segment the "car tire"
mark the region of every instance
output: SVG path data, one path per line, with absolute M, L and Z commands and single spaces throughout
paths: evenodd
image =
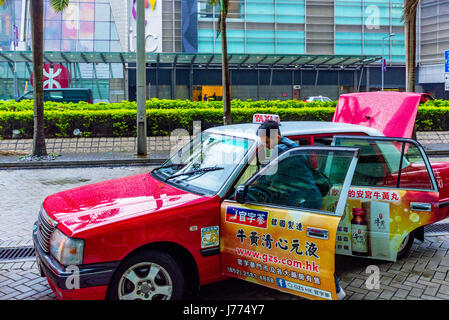
M 414 233 L 412 230 L 404 239 L 401 245 L 397 254 L 397 260 L 399 260 L 405 257 L 406 254 L 408 253 L 412 246 L 414 241 Z
M 108 289 L 107 300 L 177 300 L 181 299 L 184 293 L 184 276 L 182 271 L 175 259 L 166 253 L 154 250 L 145 250 L 137 253 L 126 259 L 117 269 L 112 278 Z

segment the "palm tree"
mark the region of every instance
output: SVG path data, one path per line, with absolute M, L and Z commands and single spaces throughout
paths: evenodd
M 32 48 L 33 62 L 34 84 L 34 128 L 32 154 L 34 156 L 44 156 L 47 154 L 45 142 L 44 125 L 44 105 L 43 82 L 43 0 L 30 0 L 30 13 L 32 28 Z M 55 11 L 60 12 L 68 6 L 70 0 L 51 0 L 52 7 Z M 0 0 L 0 6 L 7 2 L 7 0 Z
M 30 0 L 30 11 L 32 30 L 32 42 L 34 85 L 34 129 L 32 155 L 35 156 L 43 156 L 47 154 L 45 142 L 44 123 L 44 105 L 43 82 L 43 51 L 44 53 L 43 38 L 44 33 L 43 30 L 43 0 Z M 51 7 L 57 12 L 64 10 L 69 4 L 69 0 L 51 0 Z
M 416 47 L 417 43 L 416 38 L 416 25 L 417 11 L 419 3 L 419 0 L 404 0 L 404 10 L 403 19 L 405 23 L 405 35 L 406 57 L 406 92 L 415 92 L 416 74 Z
M 44 126 L 44 103 L 43 80 L 43 1 L 39 0 L 30 0 L 30 10 L 32 37 L 32 50 L 33 72 L 33 76 L 34 80 L 33 84 L 34 90 L 34 127 L 32 151 L 32 156 L 44 156 L 47 154 L 45 141 Z
M 229 0 L 208 0 L 209 5 L 214 6 L 221 5 L 220 16 L 217 25 L 217 38 L 221 32 L 222 54 L 222 81 L 223 91 L 224 125 L 228 125 L 232 123 L 231 111 L 230 102 L 230 90 L 229 69 L 228 62 L 227 41 L 226 20 L 228 13 Z

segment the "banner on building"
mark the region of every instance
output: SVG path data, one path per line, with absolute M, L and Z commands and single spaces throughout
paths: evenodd
M 146 43 L 145 52 L 162 52 L 162 0 L 145 0 L 145 31 Z M 130 3 L 131 8 L 130 12 L 131 12 L 129 19 L 130 19 L 130 34 L 129 49 L 132 53 L 136 51 L 137 23 L 136 0 L 131 0 Z
M 184 0 L 181 2 L 182 6 L 182 51 L 188 53 L 198 53 L 198 5 L 197 0 Z

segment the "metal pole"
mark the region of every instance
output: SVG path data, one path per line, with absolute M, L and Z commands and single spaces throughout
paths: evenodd
M 366 70 L 366 90 L 364 91 L 369 92 L 370 92 L 370 67 L 368 66 Z
M 12 32 L 13 38 L 12 36 L 13 41 L 14 55 L 14 65 L 13 69 L 14 83 L 14 99 L 18 99 L 18 91 L 17 70 L 17 45 L 16 41 L 18 41 L 18 36 L 17 31 L 16 20 L 15 5 L 15 1 L 13 1 L 12 3 L 11 1 L 12 17 L 13 21 L 12 26 Z
M 137 22 L 137 30 L 136 53 L 137 60 L 136 63 L 136 72 L 137 114 L 137 155 L 142 156 L 147 155 L 147 136 L 146 109 L 146 91 L 145 93 L 146 82 L 145 39 L 145 13 L 144 0 L 136 0 Z
M 381 63 L 382 75 L 382 92 L 384 89 L 384 63 L 386 67 L 386 62 L 384 58 L 384 43 L 385 39 L 391 39 L 391 37 L 395 36 L 395 33 L 390 33 L 389 35 L 383 38 L 382 39 L 382 59 Z M 390 47 L 389 53 L 391 56 L 391 45 Z
M 381 91 L 385 90 L 384 89 L 384 39 L 386 38 L 383 38 L 382 41 L 382 55 L 381 66 L 382 76 L 382 80 Z

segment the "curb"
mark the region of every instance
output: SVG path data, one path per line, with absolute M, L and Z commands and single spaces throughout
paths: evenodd
M 449 155 L 449 150 L 426 150 L 425 148 L 426 155 L 429 156 L 444 156 Z
M 125 165 L 130 166 L 157 165 L 159 165 L 166 161 L 166 159 L 121 159 L 117 160 L 86 160 L 64 161 L 52 161 L 30 162 L 10 162 L 0 163 L 0 170 L 15 169 L 37 169 L 54 168 L 87 167 L 110 166 L 121 166 Z
M 93 160 L 85 160 L 45 161 L 21 162 L 0 162 L 0 170 L 27 169 L 63 168 L 88 167 L 111 166 L 133 166 L 156 165 L 161 165 L 169 158 L 157 158 L 155 159 L 141 158 L 131 159 L 115 159 Z M 425 150 L 427 156 L 449 156 L 449 149 L 445 150 Z

